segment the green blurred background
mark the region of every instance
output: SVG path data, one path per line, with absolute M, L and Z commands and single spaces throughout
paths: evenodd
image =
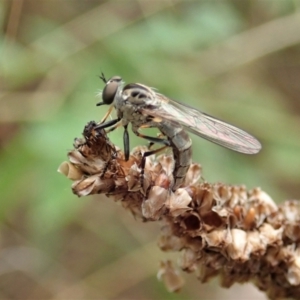
M 1 36 L 0 69 L 0 188 L 1 192 L 0 213 L 0 299 L 267 299 L 251 285 L 236 285 L 228 290 L 220 289 L 217 280 L 204 285 L 199 283 L 194 274 L 185 275 L 186 284 L 180 294 L 169 294 L 156 278 L 159 261 L 166 258 L 177 258 L 178 254 L 162 253 L 155 244 L 160 230 L 159 223 L 142 223 L 137 221 L 117 204 L 102 196 L 78 198 L 72 194 L 69 180 L 57 173 L 58 165 L 66 159 L 67 151 L 72 148 L 73 139 L 80 136 L 84 126 L 90 120 L 100 120 L 107 108 L 94 106 L 100 100 L 95 96 L 104 85 L 97 76 L 103 71 L 107 77 L 120 74 L 126 82 L 140 82 L 157 88 L 162 93 L 236 125 L 253 134 L 262 142 L 263 150 L 256 157 L 238 154 L 193 136 L 194 160 L 202 164 L 206 181 L 233 184 L 245 184 L 249 189 L 260 185 L 276 202 L 299 198 L 300 104 L 300 46 L 300 2 L 295 0 L 244 1 L 240 0 L 206 1 L 164 0 L 157 1 L 135 0 L 130 1 L 54 0 L 1 0 L 0 5 Z M 122 147 L 122 129 L 110 134 L 111 141 Z M 132 135 L 132 147 L 146 142 Z

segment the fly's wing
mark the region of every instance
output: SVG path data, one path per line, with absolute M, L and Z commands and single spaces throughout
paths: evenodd
M 160 94 L 156 94 L 156 105 L 149 107 L 151 108 L 144 107 L 141 113 L 167 120 L 176 124 L 179 124 L 189 131 L 199 136 L 222 146 L 238 152 L 249 154 L 254 154 L 259 152 L 261 148 L 260 142 L 255 138 L 246 132 L 238 128 L 188 106 L 165 97 Z

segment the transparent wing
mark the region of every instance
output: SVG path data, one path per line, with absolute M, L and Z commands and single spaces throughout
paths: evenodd
M 151 106 L 151 108 L 143 108 L 141 113 L 167 120 L 176 124 L 179 124 L 189 131 L 203 138 L 220 145 L 238 152 L 249 154 L 254 154 L 260 151 L 261 145 L 258 140 L 246 132 L 234 126 L 224 122 L 209 115 L 199 111 L 194 108 L 185 105 L 176 101 L 170 99 L 160 94 L 156 94 L 156 105 Z

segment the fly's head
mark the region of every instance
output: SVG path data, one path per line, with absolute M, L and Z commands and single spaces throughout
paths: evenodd
M 102 98 L 103 102 L 101 102 L 97 103 L 97 106 L 104 105 L 108 105 L 112 104 L 118 91 L 119 91 L 122 85 L 122 78 L 119 76 L 114 76 L 112 77 L 108 80 L 106 80 L 104 75 L 102 72 L 102 75 L 100 76 L 100 80 L 101 78 L 105 84 L 105 86 L 102 92 Z

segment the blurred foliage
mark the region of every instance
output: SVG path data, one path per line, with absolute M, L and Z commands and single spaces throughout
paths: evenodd
M 140 82 L 155 87 L 165 95 L 182 101 L 247 130 L 262 142 L 263 150 L 256 157 L 235 153 L 193 136 L 194 160 L 202 164 L 206 181 L 245 184 L 249 187 L 261 186 L 276 202 L 299 197 L 300 105 L 299 1 L 293 0 L 251 0 L 195 1 L 171 0 L 156 1 L 138 0 L 123 1 L 3 0 L 0 4 L 1 37 L 0 76 L 1 99 L 0 104 L 0 187 L 1 193 L 0 228 L 0 299 L 197 299 L 238 299 L 247 292 L 251 299 L 266 299 L 249 285 L 237 286 L 229 290 L 218 289 L 216 282 L 200 285 L 193 275 L 186 276 L 187 283 L 180 295 L 168 294 L 162 284 L 156 281 L 155 274 L 160 259 L 173 256 L 159 252 L 155 243 L 159 228 L 157 224 L 141 224 L 104 196 L 79 199 L 72 195 L 70 182 L 56 172 L 58 165 L 65 159 L 68 149 L 72 148 L 73 138 L 80 136 L 84 126 L 89 120 L 100 120 L 107 108 L 94 106 L 100 100 L 95 96 L 104 85 L 97 76 L 103 71 L 107 77 L 120 74 L 126 82 Z M 111 141 L 122 147 L 122 129 L 110 134 Z M 146 142 L 131 135 L 131 147 Z

